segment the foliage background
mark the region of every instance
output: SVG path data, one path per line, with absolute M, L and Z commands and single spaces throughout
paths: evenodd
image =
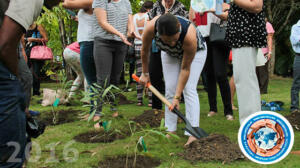
M 267 8 L 273 10 L 266 10 L 266 14 L 270 21 L 276 32 L 279 28 L 284 30 L 275 33 L 276 50 L 275 54 L 276 58 L 274 72 L 279 75 L 286 76 L 292 76 L 292 68 L 294 56 L 289 39 L 291 27 L 300 19 L 300 0 L 268 0 L 264 2 L 266 2 Z M 38 23 L 43 24 L 47 31 L 49 36 L 48 46 L 53 49 L 54 55 L 62 56 L 63 48 L 59 26 L 59 20 L 61 19 L 64 21 L 67 41 L 68 45 L 72 42 L 76 41 L 77 22 L 71 19 L 70 15 L 67 12 L 62 6 L 58 6 L 60 7 L 56 7 L 51 11 L 44 9 L 45 11 L 39 19 Z M 130 0 L 132 5 L 132 9 L 134 13 L 138 12 L 144 0 Z M 188 10 L 190 5 L 190 0 L 178 0 L 182 2 Z M 291 16 L 287 17 L 290 9 L 293 9 Z M 47 68 L 45 69 L 50 68 L 49 63 Z M 156 3 L 156 0 L 152 1 Z M 269 12 L 272 11 L 272 13 Z

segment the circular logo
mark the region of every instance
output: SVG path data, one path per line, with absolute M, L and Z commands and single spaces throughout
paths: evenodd
M 278 162 L 283 159 L 288 155 L 292 148 L 294 141 L 294 133 L 292 128 L 289 122 L 281 115 L 277 113 L 268 111 L 264 111 L 262 112 L 258 112 L 251 115 L 244 121 L 239 130 L 238 139 L 239 145 L 241 150 L 246 157 L 252 161 L 261 164 L 272 164 Z

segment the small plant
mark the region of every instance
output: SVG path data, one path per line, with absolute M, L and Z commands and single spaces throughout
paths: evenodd
M 56 75 L 59 82 L 59 83 L 56 88 L 55 93 L 55 100 L 52 106 L 53 124 L 56 125 L 58 121 L 59 117 L 59 112 L 54 108 L 58 107 L 59 103 L 63 101 L 65 101 L 65 99 L 69 91 L 73 81 L 71 80 L 68 81 L 66 76 L 65 71 L 63 68 L 61 71 L 60 69 Z
M 146 138 L 159 138 L 160 142 L 161 141 L 165 140 L 168 141 L 170 140 L 166 137 L 167 131 L 166 132 L 167 128 L 163 125 L 165 125 L 165 120 L 163 119 L 162 118 L 161 123 L 159 128 L 152 128 L 148 127 L 144 129 L 145 128 L 140 128 L 142 129 L 138 131 L 136 125 L 137 124 L 133 121 L 129 121 L 128 123 L 129 127 L 131 133 L 130 140 L 127 146 L 127 154 L 125 167 L 127 168 L 128 167 L 128 163 L 129 149 L 130 145 L 134 145 L 134 156 L 135 154 L 133 165 L 131 165 L 135 168 L 136 166 L 136 162 L 137 154 L 138 152 L 142 152 L 147 153 L 148 151 L 145 141 Z M 173 138 L 179 139 L 179 137 L 178 136 L 174 134 L 170 134 L 170 136 L 175 137 Z M 137 139 L 138 136 L 138 141 Z

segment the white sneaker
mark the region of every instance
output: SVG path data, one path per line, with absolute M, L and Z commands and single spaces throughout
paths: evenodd
M 211 117 L 217 114 L 216 112 L 212 111 L 210 111 L 207 116 L 210 117 Z
M 226 119 L 230 121 L 233 121 L 234 119 L 233 115 L 226 115 Z

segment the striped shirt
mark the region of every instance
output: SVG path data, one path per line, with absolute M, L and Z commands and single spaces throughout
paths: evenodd
M 101 8 L 105 10 L 107 14 L 107 20 L 110 25 L 111 25 L 121 33 L 126 36 L 127 35 L 128 17 L 129 14 L 132 14 L 131 4 L 130 4 L 129 0 L 123 0 L 115 1 L 111 0 L 110 4 L 109 2 L 108 4 L 108 0 L 94 0 L 93 3 L 92 7 L 95 8 Z M 94 37 L 98 37 L 103 39 L 110 40 L 122 41 L 120 37 L 116 35 L 110 33 L 105 30 L 99 25 L 98 21 L 94 23 Z M 94 12 L 94 17 L 96 17 L 95 14 Z

